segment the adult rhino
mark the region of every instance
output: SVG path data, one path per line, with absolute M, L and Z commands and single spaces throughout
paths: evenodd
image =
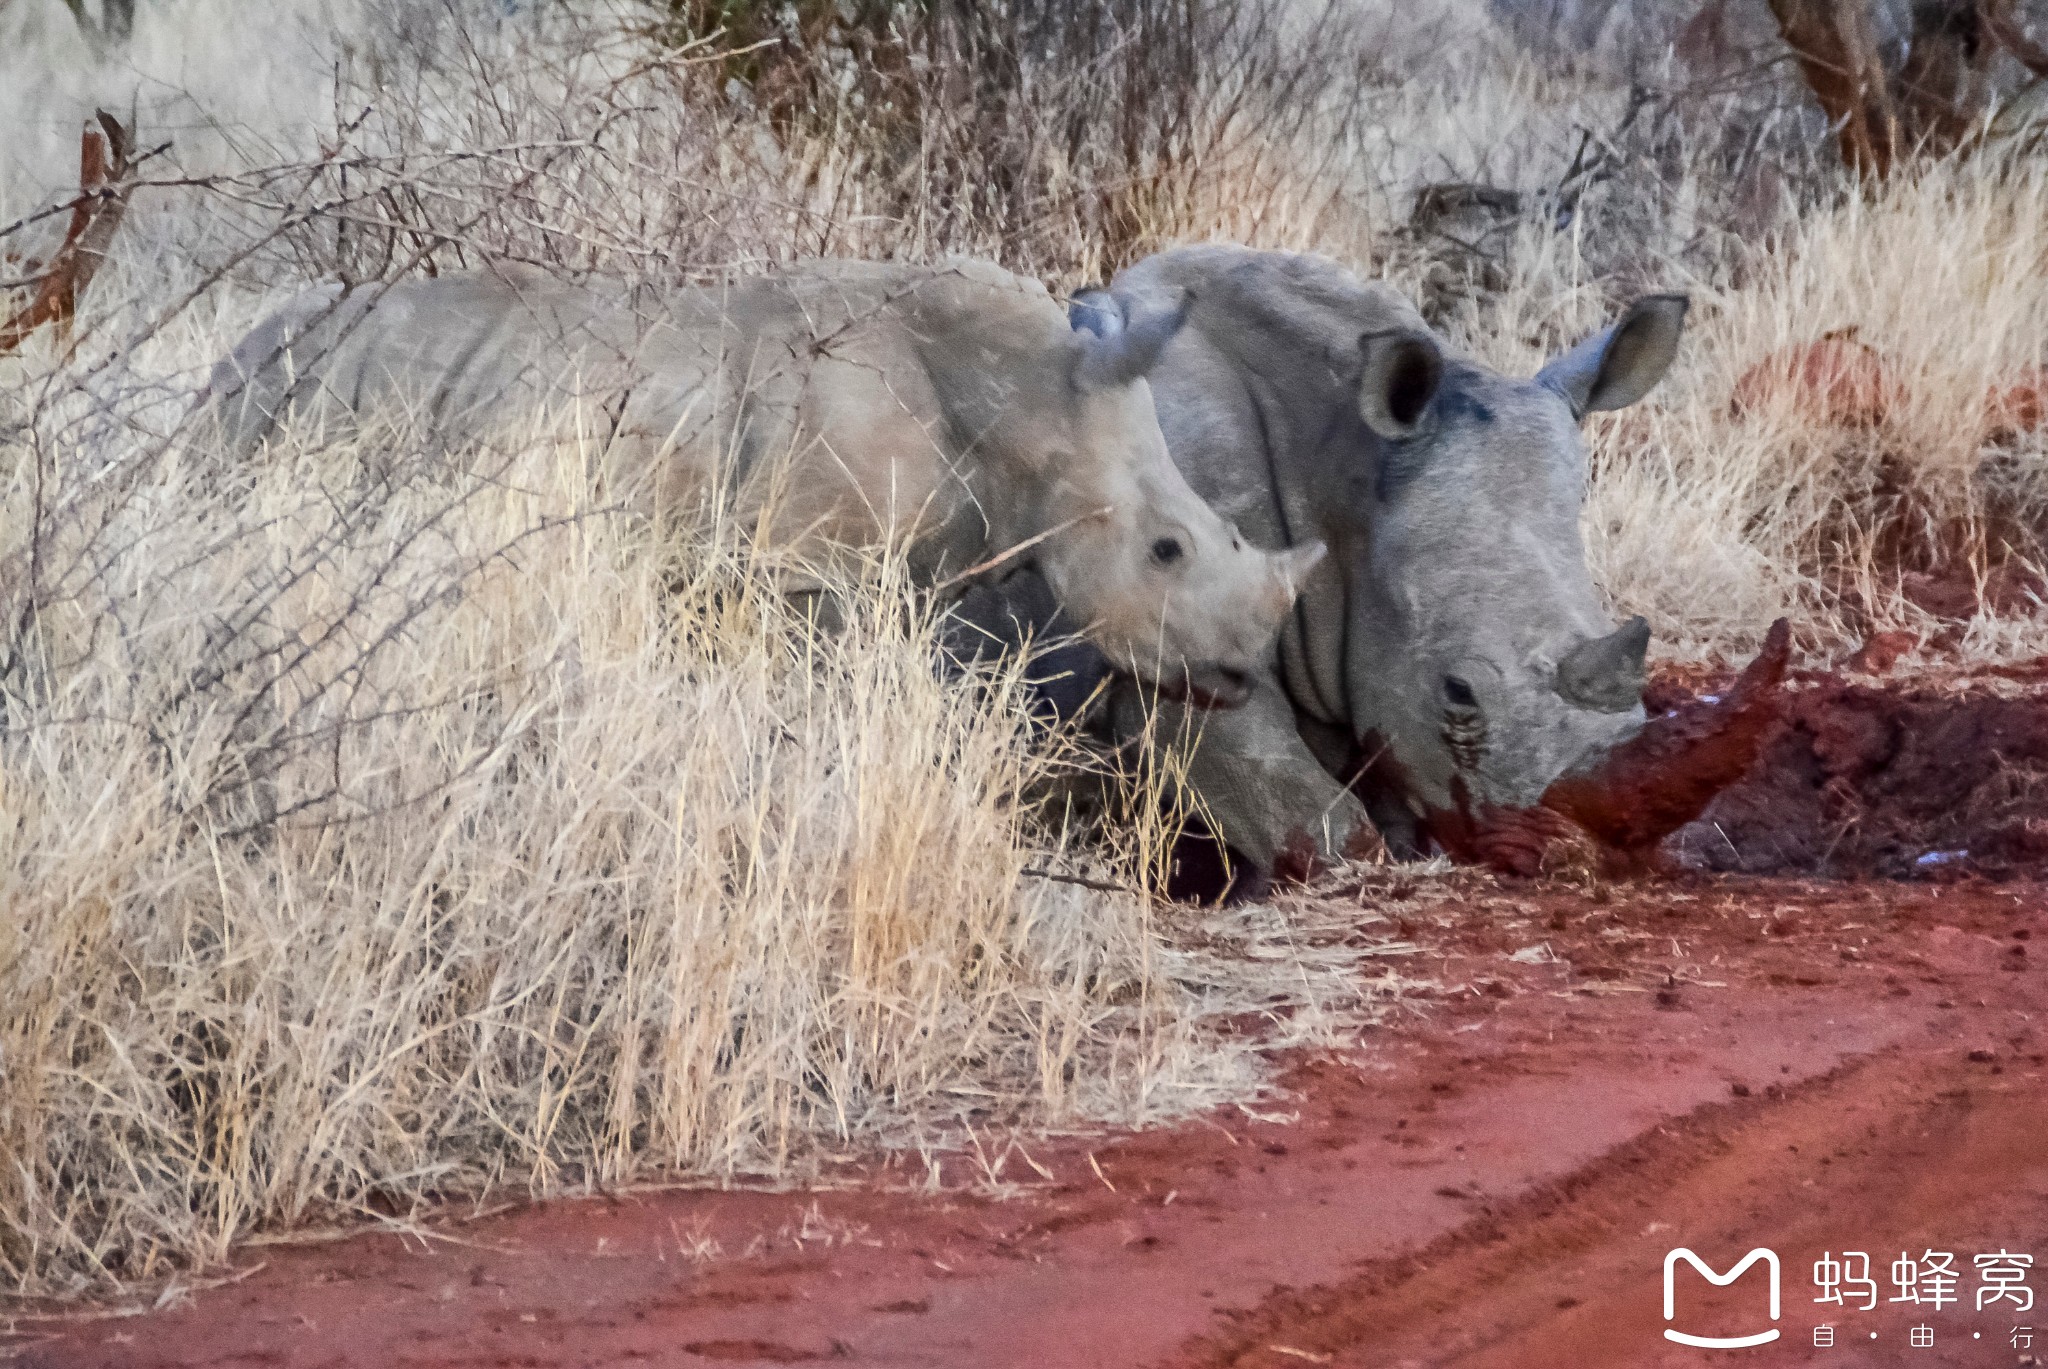
M 1167 447 L 1195 490 L 1264 547 L 1326 543 L 1333 554 L 1309 577 L 1243 708 L 1194 720 L 1166 703 L 1164 728 L 1194 736 L 1187 774 L 1221 841 L 1260 870 L 1300 876 L 1323 860 L 1377 850 L 1381 835 L 1399 852 L 1437 843 L 1480 858 L 1497 817 L 1531 811 L 1562 777 L 1589 774 L 1618 752 L 1667 772 L 1675 787 L 1647 809 L 1686 808 L 1670 828 L 1698 810 L 1691 796 L 1739 776 L 1763 724 L 1754 702 L 1776 679 L 1749 688 L 1741 722 L 1687 723 L 1705 745 L 1677 746 L 1669 736 L 1642 738 L 1647 623 L 1610 624 L 1587 569 L 1579 526 L 1588 457 L 1578 426 L 1587 413 L 1632 405 L 1662 378 L 1675 355 L 1688 302 L 1671 294 L 1638 299 L 1617 322 L 1527 378 L 1508 377 L 1450 351 L 1400 294 L 1319 257 L 1216 245 L 1173 249 L 1140 262 L 1072 303 L 1075 322 L 1115 337 L 1121 319 L 1192 297 L 1190 317 L 1150 373 Z M 1604 813 L 1596 787 L 1582 785 L 1571 819 L 1615 840 L 1655 841 L 1628 824 L 1639 815 Z M 1116 701 L 1118 731 L 1134 732 L 1142 702 L 1127 690 Z
M 1034 564 L 1063 609 L 1118 666 L 1198 705 L 1241 703 L 1303 576 L 1323 554 L 1313 546 L 1273 553 L 1254 549 L 1192 492 L 1167 455 L 1145 376 L 1184 319 L 1176 300 L 1098 330 L 1076 330 L 1042 286 L 982 262 L 958 261 L 938 267 L 821 261 L 718 288 L 631 292 L 573 285 L 521 270 L 415 280 L 352 292 L 314 289 L 256 327 L 216 369 L 208 389 L 218 431 L 231 451 L 249 453 L 286 421 L 346 430 L 374 415 L 406 416 L 444 442 L 469 441 L 532 419 L 537 405 L 576 400 L 610 421 L 613 469 L 653 509 L 684 507 L 727 482 L 742 518 L 764 529 L 764 542 L 824 558 L 835 547 L 903 540 L 920 579 L 962 591 L 982 576 Z

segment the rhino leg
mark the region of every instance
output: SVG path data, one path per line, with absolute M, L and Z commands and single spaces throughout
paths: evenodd
M 1154 736 L 1163 742 L 1188 738 L 1186 779 L 1217 837 L 1241 857 L 1278 879 L 1302 880 L 1333 860 L 1368 856 L 1380 850 L 1378 837 L 1361 802 L 1325 769 L 1301 737 L 1292 708 L 1276 681 L 1264 675 L 1255 680 L 1251 699 L 1239 708 L 1198 712 L 1164 699 L 1151 702 L 1156 712 Z M 1142 734 L 1147 700 L 1129 685 L 1119 689 L 1114 702 L 1118 736 L 1130 739 Z
M 1363 746 L 1352 737 L 1349 729 L 1297 714 L 1298 725 L 1306 745 L 1327 774 L 1348 778 L 1351 791 L 1359 796 L 1388 853 L 1398 859 L 1418 859 L 1423 853 L 1424 839 L 1419 818 L 1406 801 L 1406 789 L 1391 776 L 1382 776 Z

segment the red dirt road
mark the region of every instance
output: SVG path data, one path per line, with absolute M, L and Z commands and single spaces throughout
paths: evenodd
M 1470 1366 L 1774 1364 L 2007 1366 L 2048 1355 L 2048 1311 L 1975 1310 L 1973 1255 L 2005 1249 L 2048 1260 L 2048 996 L 2039 971 L 2048 887 L 2035 882 L 1825 883 L 1712 876 L 1587 892 L 1459 877 L 1458 895 L 1402 929 L 1425 945 L 1442 994 L 1351 1056 L 1297 1062 L 1275 1121 L 1234 1113 L 1166 1132 L 1057 1141 L 1002 1162 L 1009 1197 L 972 1192 L 977 1165 L 950 1155 L 931 1194 L 922 1168 L 883 1167 L 823 1193 L 661 1193 L 553 1205 L 448 1228 L 432 1244 L 386 1236 L 247 1251 L 260 1272 L 146 1317 L 19 1324 L 10 1345 L 27 1366 L 700 1365 L 826 1361 L 882 1366 Z M 1720 1269 L 1757 1244 L 1783 1257 L 1783 1341 L 1739 1356 L 1681 1348 L 1662 1340 L 1660 1261 L 1682 1243 Z M 1891 1303 L 1890 1261 L 1929 1248 L 1957 1252 L 1963 1302 L 1930 1316 Z M 1689 1330 L 1711 1336 L 1757 1329 L 1755 1272 L 1716 1299 L 1696 1277 L 1684 1289 Z M 1846 1250 L 1871 1252 L 1877 1310 L 1814 1305 L 1813 1261 Z M 1838 1349 L 1812 1348 L 1814 1325 L 1834 1324 Z M 2026 1350 L 2007 1343 L 2018 1324 L 2044 1333 Z M 1933 1349 L 1908 1348 L 1910 1327 L 1933 1327 Z

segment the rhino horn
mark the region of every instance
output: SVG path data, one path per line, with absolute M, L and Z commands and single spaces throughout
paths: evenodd
M 1076 387 L 1087 392 L 1131 384 L 1151 370 L 1170 341 L 1183 327 L 1194 298 L 1185 292 L 1174 308 L 1152 311 L 1133 321 L 1123 300 L 1107 291 L 1089 290 L 1074 297 L 1069 306 L 1069 322 L 1084 344 L 1073 376 Z
M 1587 769 L 1560 777 L 1546 790 L 1540 805 L 1564 814 L 1610 849 L 1650 851 L 1666 836 L 1700 815 L 1713 798 L 1745 774 L 1773 733 L 1782 712 L 1781 690 L 1790 659 L 1790 625 L 1782 618 L 1769 629 L 1759 654 L 1717 701 L 1699 700 L 1649 722 L 1639 732 L 1608 752 Z
M 1557 667 L 1556 690 L 1568 702 L 1602 712 L 1623 712 L 1639 704 L 1646 677 L 1646 654 L 1651 631 L 1644 617 L 1636 616 L 1608 635 L 1584 641 L 1567 654 Z

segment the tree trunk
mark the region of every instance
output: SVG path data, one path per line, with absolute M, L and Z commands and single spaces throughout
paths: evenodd
M 1883 178 L 1894 162 L 1899 141 L 1898 119 L 1890 96 L 1888 79 L 1877 50 L 1864 0 L 1769 0 L 1781 32 L 1827 117 L 1835 124 L 1843 161 L 1860 175 Z
M 1908 52 L 1897 73 L 1888 73 L 1878 50 L 1868 0 L 1768 0 L 1782 35 L 1822 108 L 1836 128 L 1843 161 L 1860 176 L 1883 178 L 1903 155 L 1914 152 L 1943 153 L 1957 148 L 1984 120 L 1994 100 L 1989 65 L 2002 47 L 2038 76 L 2048 72 L 2048 51 L 2033 41 L 2010 12 L 2011 0 L 1917 0 L 1912 9 Z

